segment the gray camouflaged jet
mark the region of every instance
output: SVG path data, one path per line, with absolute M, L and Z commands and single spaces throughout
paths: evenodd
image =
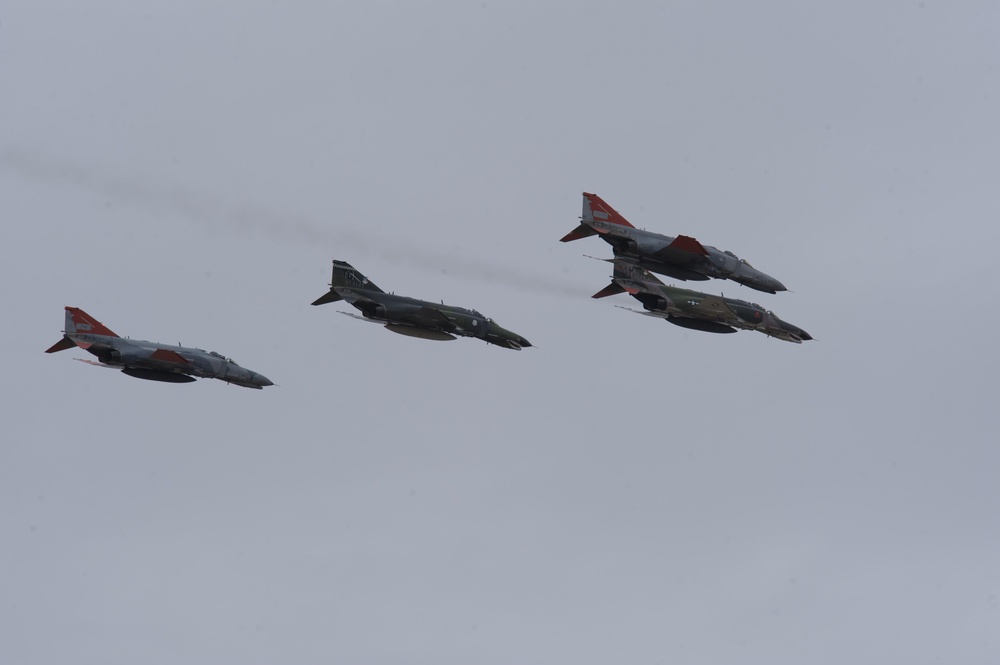
M 503 328 L 477 311 L 386 293 L 348 263 L 334 259 L 330 291 L 311 304 L 318 305 L 343 300 L 360 310 L 362 317 L 348 312 L 340 312 L 351 317 L 383 324 L 386 329 L 399 334 L 433 340 L 453 340 L 458 336 L 479 338 L 488 343 L 516 350 L 532 346 L 525 338 Z
M 731 252 L 703 245 L 694 238 L 682 235 L 672 237 L 636 228 L 596 194 L 583 193 L 583 211 L 580 225 L 560 240 L 568 242 L 598 234 L 613 247 L 615 260 L 630 263 L 654 272 L 682 280 L 729 279 L 756 290 L 771 293 L 787 290 L 781 282 L 758 270 Z
M 650 316 L 661 318 L 681 327 L 713 333 L 733 333 L 738 329 L 759 331 L 769 336 L 795 343 L 813 339 L 809 334 L 800 328 L 784 321 L 772 312 L 754 303 L 665 285 L 647 270 L 628 263 L 616 261 L 612 283 L 591 297 L 600 298 L 621 293 L 627 293 L 642 303 L 645 311 L 626 309 Z
M 79 346 L 97 357 L 98 361 L 76 359 L 89 364 L 121 370 L 126 375 L 141 379 L 174 383 L 188 383 L 200 378 L 215 378 L 243 387 L 258 389 L 274 384 L 262 375 L 240 366 L 231 359 L 214 352 L 191 348 L 120 337 L 81 309 L 66 306 L 64 337 L 45 352 L 52 353 Z

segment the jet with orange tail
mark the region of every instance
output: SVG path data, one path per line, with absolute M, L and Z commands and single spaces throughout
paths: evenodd
M 771 293 L 788 290 L 783 284 L 774 278 L 754 268 L 747 262 L 729 251 L 721 251 L 714 247 L 703 245 L 694 238 L 682 235 L 672 237 L 636 228 L 595 193 L 583 193 L 583 208 L 580 225 L 560 240 L 564 243 L 594 235 L 598 235 L 613 247 L 615 262 L 628 263 L 650 271 L 683 280 L 729 279 L 756 290 Z
M 76 347 L 83 349 L 96 357 L 98 361 L 78 359 L 89 364 L 121 370 L 126 375 L 147 380 L 175 383 L 188 383 L 200 378 L 213 378 L 244 387 L 258 389 L 274 384 L 265 376 L 240 366 L 231 359 L 213 351 L 132 339 L 121 337 L 79 308 L 65 306 L 65 328 L 63 338 L 45 352 L 52 353 Z

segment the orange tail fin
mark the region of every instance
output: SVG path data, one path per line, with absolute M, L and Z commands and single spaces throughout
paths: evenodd
M 598 220 L 634 228 L 630 223 L 600 197 L 595 194 L 584 192 L 583 220 Z
M 87 333 L 112 337 L 118 337 L 118 335 L 81 309 L 67 306 L 65 309 L 66 313 L 65 332 L 70 333 L 83 332 Z

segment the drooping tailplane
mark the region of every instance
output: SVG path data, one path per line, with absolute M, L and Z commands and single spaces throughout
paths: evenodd
M 594 229 L 585 223 L 581 223 L 580 225 L 560 239 L 560 242 L 568 242 L 591 236 L 597 233 Z
M 61 340 L 56 343 L 44 352 L 46 353 L 53 353 L 75 347 L 77 345 L 68 337 L 64 336 Z
M 52 353 L 72 348 L 77 345 L 68 335 L 79 333 L 83 333 L 113 337 L 119 336 L 81 309 L 67 306 L 65 310 L 64 338 L 45 351 L 48 353 Z
M 312 303 L 312 305 L 320 305 L 341 300 L 342 296 L 337 291 L 338 286 L 378 292 L 384 292 L 347 262 L 334 259 L 333 265 L 330 291 Z
M 591 297 L 596 299 L 618 294 L 625 292 L 625 288 L 620 285 L 617 281 L 612 281 L 612 283 Z

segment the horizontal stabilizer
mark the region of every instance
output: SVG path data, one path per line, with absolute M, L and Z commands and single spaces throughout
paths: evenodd
M 336 291 L 331 289 L 327 294 L 325 294 L 310 304 L 315 306 L 338 301 L 343 299 Z
M 592 298 L 601 298 L 626 292 L 624 288 L 616 282 L 613 282 L 606 287 L 592 296 Z
M 560 239 L 560 242 L 568 242 L 595 235 L 597 231 L 585 224 L 580 224 L 578 227 Z
M 77 345 L 68 337 L 64 336 L 60 341 L 55 344 L 45 351 L 47 353 L 53 353 L 75 347 Z

